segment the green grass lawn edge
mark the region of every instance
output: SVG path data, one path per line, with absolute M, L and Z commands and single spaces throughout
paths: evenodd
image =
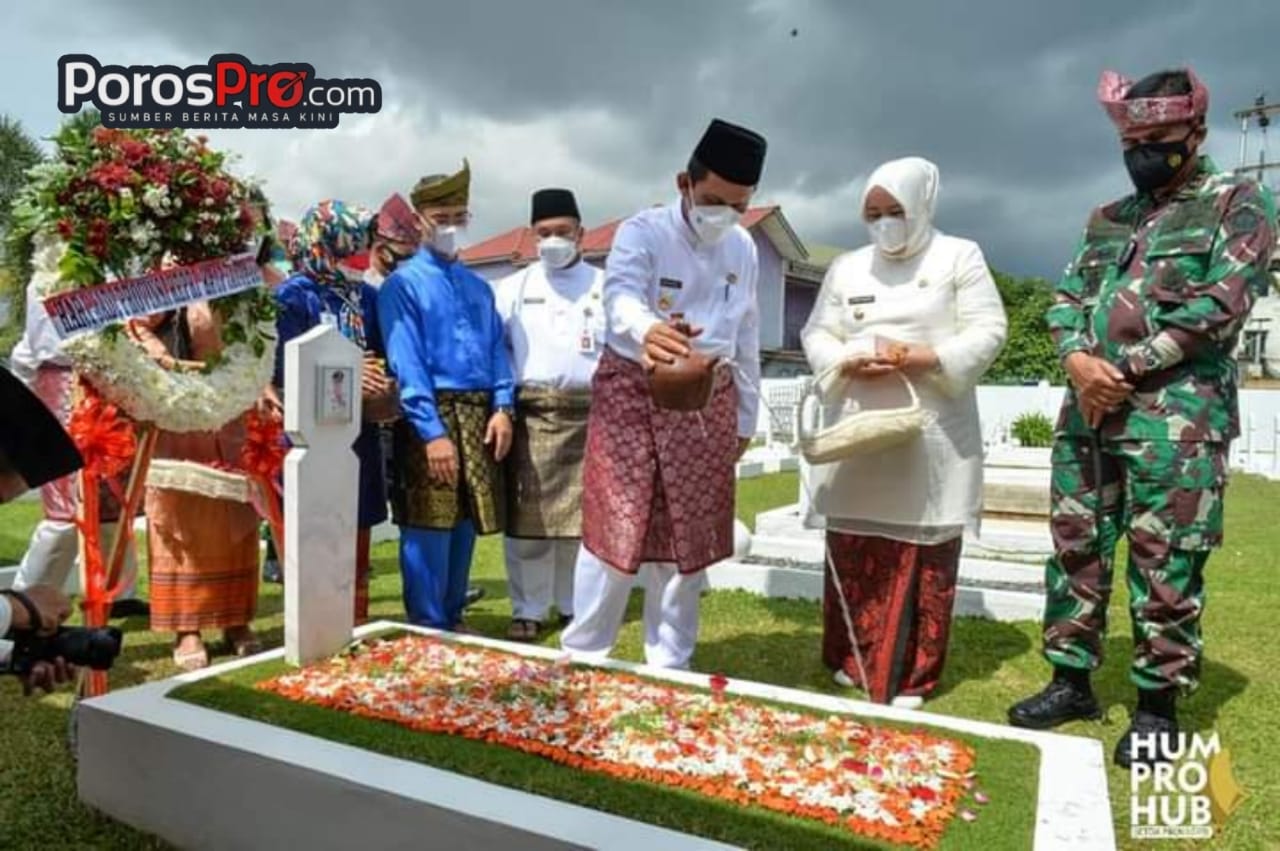
M 847 831 L 756 807 L 743 808 L 682 789 L 585 772 L 503 746 L 452 736 L 416 731 L 391 722 L 367 718 L 290 700 L 255 688 L 257 684 L 293 669 L 283 661 L 270 661 L 180 686 L 167 694 L 169 698 L 464 775 L 492 783 L 747 848 L 774 849 L 863 848 L 901 848 L 858 836 Z M 975 749 L 979 786 L 991 799 L 987 805 L 963 804 L 979 815 L 971 824 L 955 816 L 938 847 L 942 849 L 1024 849 L 1033 844 L 1040 759 L 1038 747 L 1020 742 L 984 738 L 926 725 L 896 724 L 875 719 L 868 723 L 913 730 L 923 729 L 970 745 Z M 761 701 L 814 715 L 813 707 Z

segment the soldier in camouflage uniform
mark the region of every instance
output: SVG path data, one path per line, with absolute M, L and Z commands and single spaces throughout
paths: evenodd
M 1047 565 L 1044 652 L 1056 671 L 1048 688 L 1009 709 L 1011 724 L 1044 729 L 1074 719 L 1100 717 L 1088 676 L 1101 663 L 1115 547 L 1122 533 L 1129 541 L 1128 580 L 1135 644 L 1130 674 L 1140 696 L 1131 726 L 1116 746 L 1115 761 L 1126 768 L 1134 759 L 1133 736 L 1176 734 L 1175 696 L 1196 688 L 1202 644 L 1199 622 L 1204 603 L 1204 567 L 1211 550 L 1221 545 L 1228 443 L 1238 435 L 1236 341 L 1255 300 L 1271 286 L 1266 267 L 1275 242 L 1275 208 L 1267 191 L 1246 178 L 1224 173 L 1196 151 L 1204 139 L 1208 93 L 1190 70 L 1158 72 L 1134 84 L 1112 73 L 1103 74 L 1099 95 L 1121 134 L 1128 169 L 1138 192 L 1093 212 L 1075 257 L 1058 286 L 1047 320 L 1072 381 L 1057 426 L 1053 452 L 1051 527 L 1056 554 Z

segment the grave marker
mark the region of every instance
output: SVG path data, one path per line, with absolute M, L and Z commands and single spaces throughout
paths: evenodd
M 361 350 L 330 325 L 320 325 L 285 345 L 285 429 L 293 445 L 284 464 L 285 564 L 285 648 L 287 661 L 294 665 L 307 664 L 336 654 L 353 639 L 359 460 L 352 448 L 361 427 L 359 380 L 362 360 Z

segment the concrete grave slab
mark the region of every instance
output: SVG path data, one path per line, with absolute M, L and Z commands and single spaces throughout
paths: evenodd
M 80 799 L 107 815 L 186 849 L 293 847 L 321 851 L 363 847 L 417 849 L 425 846 L 504 851 L 511 849 L 722 849 L 730 846 L 225 714 L 165 697 L 174 687 L 282 656 L 280 650 L 85 701 L 80 708 L 78 783 Z M 786 702 L 825 712 L 849 712 L 868 718 L 921 724 L 985 737 L 1022 741 L 1039 748 L 1041 757 L 1034 845 L 1036 851 L 1115 848 L 1102 745 L 1097 740 L 1030 731 L 743 681 L 730 681 L 727 691 L 749 697 Z M 707 688 L 708 676 L 610 661 L 604 667 Z M 461 641 L 542 658 L 557 658 L 557 650 L 458 636 Z M 382 622 L 359 629 L 358 636 L 404 626 Z

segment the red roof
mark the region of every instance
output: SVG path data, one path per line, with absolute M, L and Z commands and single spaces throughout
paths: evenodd
M 537 259 L 537 239 L 530 227 L 517 227 L 464 249 L 461 253 L 461 259 L 469 265 L 484 265 L 489 263 L 508 262 L 518 265 L 532 262 Z M 589 257 L 607 255 L 611 247 L 616 231 L 624 219 L 615 219 L 586 231 L 583 240 L 583 254 Z M 747 229 L 753 228 L 777 210 L 777 206 L 749 208 L 740 222 Z

